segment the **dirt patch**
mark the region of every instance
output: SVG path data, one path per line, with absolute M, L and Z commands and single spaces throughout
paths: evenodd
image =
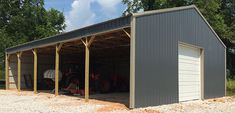
M 107 112 L 119 110 L 129 110 L 125 105 L 121 104 L 110 104 L 112 105 L 107 105 L 103 107 L 98 109 L 97 112 Z
M 235 101 L 235 96 L 229 96 L 225 97 L 219 98 L 211 99 L 206 100 L 209 102 L 218 102 L 223 103 Z

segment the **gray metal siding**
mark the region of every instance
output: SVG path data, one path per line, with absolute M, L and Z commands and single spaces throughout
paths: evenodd
M 50 37 L 34 41 L 14 47 L 6 49 L 6 52 L 9 54 L 27 50 L 44 46 L 52 45 L 58 43 L 70 40 L 78 39 L 82 38 L 86 36 L 90 36 L 98 33 L 105 32 L 121 28 L 128 27 L 130 26 L 130 16 L 125 16 L 127 17 L 122 17 L 111 20 L 93 25 L 79 29 L 69 32 L 63 34 L 57 35 Z
M 203 48 L 205 53 L 204 57 L 204 98 L 220 97 L 225 95 L 225 48 L 216 37 L 195 9 L 192 8 L 179 11 L 168 12 L 136 17 L 136 48 L 135 61 L 136 65 L 135 72 L 135 107 L 151 106 L 178 102 L 178 43 L 182 42 L 198 46 Z

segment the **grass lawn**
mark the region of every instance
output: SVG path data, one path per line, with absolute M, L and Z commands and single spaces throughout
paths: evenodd
M 232 79 L 228 80 L 226 86 L 227 84 L 227 96 L 230 96 L 235 95 L 235 80 L 230 80 Z

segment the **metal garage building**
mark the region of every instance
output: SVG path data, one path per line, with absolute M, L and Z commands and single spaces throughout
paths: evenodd
M 121 70 L 127 69 L 129 80 L 129 108 L 159 105 L 198 99 L 205 99 L 224 96 L 226 91 L 225 85 L 226 65 L 226 47 L 199 11 L 195 6 L 186 6 L 184 7 L 172 8 L 133 14 L 132 15 L 111 20 L 62 34 L 31 42 L 10 48 L 6 49 L 6 89 L 16 88 L 20 91 L 24 84 L 20 78 L 25 73 L 33 74 L 34 82 L 34 91 L 37 92 L 37 81 L 38 73 L 46 68 L 54 67 L 55 71 L 55 94 L 58 95 L 59 79 L 59 70 L 64 59 L 59 57 L 67 56 L 72 54 L 68 59 L 80 59 L 84 66 L 85 80 L 85 98 L 88 102 L 89 94 L 89 68 L 93 65 L 90 61 L 90 54 L 94 57 L 95 61 L 99 61 L 99 58 L 96 59 L 96 55 L 105 55 L 105 59 L 109 58 L 110 53 L 119 57 L 122 54 L 127 54 L 123 58 L 124 64 L 118 67 L 126 67 Z M 48 54 L 54 54 L 53 58 L 49 58 Z M 78 57 L 72 57 L 76 52 Z M 98 48 L 103 48 L 100 52 Z M 37 59 L 40 54 L 41 58 Z M 121 60 L 116 61 L 121 63 Z

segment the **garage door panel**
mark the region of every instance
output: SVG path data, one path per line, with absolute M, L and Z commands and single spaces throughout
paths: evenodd
M 192 57 L 188 57 L 181 55 L 178 57 L 184 61 L 181 62 L 189 62 L 198 63 L 199 59 L 196 59 Z
M 182 94 L 182 96 L 187 97 L 196 97 L 197 95 L 197 98 L 200 94 L 197 92 L 184 92 L 186 93 Z
M 193 82 L 189 81 L 182 81 L 179 85 L 183 87 L 184 86 L 195 86 L 200 85 L 198 82 L 192 81 Z
M 179 101 L 184 102 L 182 101 L 193 100 L 198 100 L 198 96 L 196 95 L 192 95 L 194 96 L 188 95 L 190 96 L 184 96 L 184 99 L 180 99 Z
M 195 95 L 199 96 L 200 95 L 199 91 L 201 90 L 197 89 L 199 90 L 189 91 L 182 91 L 182 95 L 181 96 L 185 97 L 186 96 Z
M 195 92 L 199 92 L 200 90 L 200 88 L 194 88 L 196 87 L 192 85 L 190 86 L 183 86 L 180 88 L 179 89 L 180 92 L 188 92 L 186 93 Z
M 190 67 L 193 68 L 191 67 L 195 68 L 199 68 L 194 66 L 197 66 L 201 64 L 197 63 L 184 63 L 180 62 L 181 66 L 181 68 L 186 67 Z
M 192 77 L 180 77 L 179 80 L 179 82 L 186 82 L 184 83 L 179 83 L 182 85 L 186 83 L 189 84 L 194 84 L 196 82 L 198 85 L 199 83 L 197 82 L 200 82 L 200 80 L 198 80 L 198 78 L 194 77 L 196 78 Z M 193 80 L 193 79 L 197 79 L 197 80 Z
M 184 75 L 181 76 L 187 75 L 188 73 L 192 74 L 190 73 L 195 74 L 200 74 L 200 69 L 194 68 L 187 68 L 189 69 L 185 68 L 180 70 L 182 71 L 180 73 Z M 184 72 L 185 74 L 183 74 Z M 180 68 L 179 67 L 179 69 L 180 69 Z
M 200 49 L 194 47 L 188 46 L 184 46 L 180 45 L 179 47 L 178 56 L 178 75 L 179 95 L 179 101 L 185 101 L 189 100 L 200 99 L 200 82 L 201 84 L 200 77 L 201 70 L 200 63 Z
M 193 63 L 189 64 L 185 64 L 179 63 L 182 64 L 179 68 L 180 70 L 185 71 L 189 70 L 196 71 L 200 71 L 200 68 L 196 66 L 201 65 L 199 64 L 191 64 Z
M 194 52 L 199 50 L 198 49 L 198 48 L 185 45 L 179 45 L 179 48 L 180 52 L 179 50 L 180 55 L 183 55 L 189 57 L 196 57 L 201 53 Z
M 189 76 L 196 75 L 200 74 L 200 71 L 191 71 L 191 69 L 189 70 L 180 70 L 182 71 L 178 73 L 182 75 L 180 76 Z

